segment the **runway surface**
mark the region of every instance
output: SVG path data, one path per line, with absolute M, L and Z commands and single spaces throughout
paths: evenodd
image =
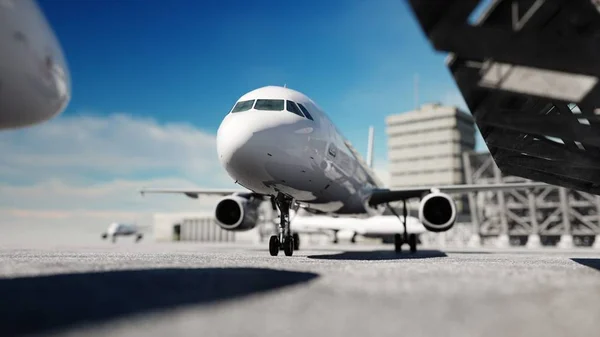
M 489 251 L 422 251 L 415 255 L 393 253 L 390 246 L 339 246 L 297 251 L 293 257 L 269 257 L 265 246 L 250 246 L 142 243 L 138 245 L 125 242 L 111 245 L 20 248 L 0 247 L 0 336 L 30 334 L 84 336 L 409 336 L 600 336 L 600 251 L 587 250 Z

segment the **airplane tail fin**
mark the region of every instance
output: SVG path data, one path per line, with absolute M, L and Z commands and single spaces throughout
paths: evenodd
M 374 127 L 370 125 L 369 129 L 369 133 L 368 144 L 366 160 L 367 160 L 367 164 L 371 169 L 373 166 L 373 158 L 374 138 Z

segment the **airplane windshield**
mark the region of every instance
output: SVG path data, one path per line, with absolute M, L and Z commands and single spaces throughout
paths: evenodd
M 250 110 L 252 107 L 254 103 L 254 100 L 248 100 L 246 101 L 241 101 L 237 102 L 231 112 L 233 113 Z
M 268 99 L 258 99 L 256 102 L 254 109 L 259 110 L 280 111 L 284 110 L 284 100 Z
M 306 116 L 308 119 L 313 120 L 313 118 L 306 108 L 300 103 L 298 103 L 298 105 L 299 107 Z
M 291 112 L 298 115 L 302 117 L 305 117 L 295 103 L 291 101 L 287 101 L 287 111 Z

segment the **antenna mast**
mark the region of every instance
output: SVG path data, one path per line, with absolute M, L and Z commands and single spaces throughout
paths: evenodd
M 369 130 L 368 146 L 367 153 L 367 164 L 371 169 L 373 166 L 373 156 L 374 136 L 374 127 L 370 125 Z

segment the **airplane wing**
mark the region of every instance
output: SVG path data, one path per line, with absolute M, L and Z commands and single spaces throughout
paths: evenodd
M 257 194 L 253 192 L 246 189 L 187 189 L 162 189 L 151 188 L 139 190 L 142 196 L 148 193 L 151 194 L 183 194 L 191 198 L 196 199 L 200 196 L 225 196 L 237 193 L 243 194 L 246 193 Z
M 510 183 L 498 184 L 460 185 L 451 185 L 436 187 L 415 187 L 395 189 L 394 190 L 386 189 L 381 189 L 373 191 L 369 200 L 369 205 L 374 206 L 391 202 L 405 200 L 415 198 L 420 198 L 426 194 L 436 191 L 451 194 L 462 194 L 471 192 L 486 191 L 493 191 L 517 189 L 529 189 L 536 188 L 551 187 L 551 185 L 537 182 L 530 183 Z

